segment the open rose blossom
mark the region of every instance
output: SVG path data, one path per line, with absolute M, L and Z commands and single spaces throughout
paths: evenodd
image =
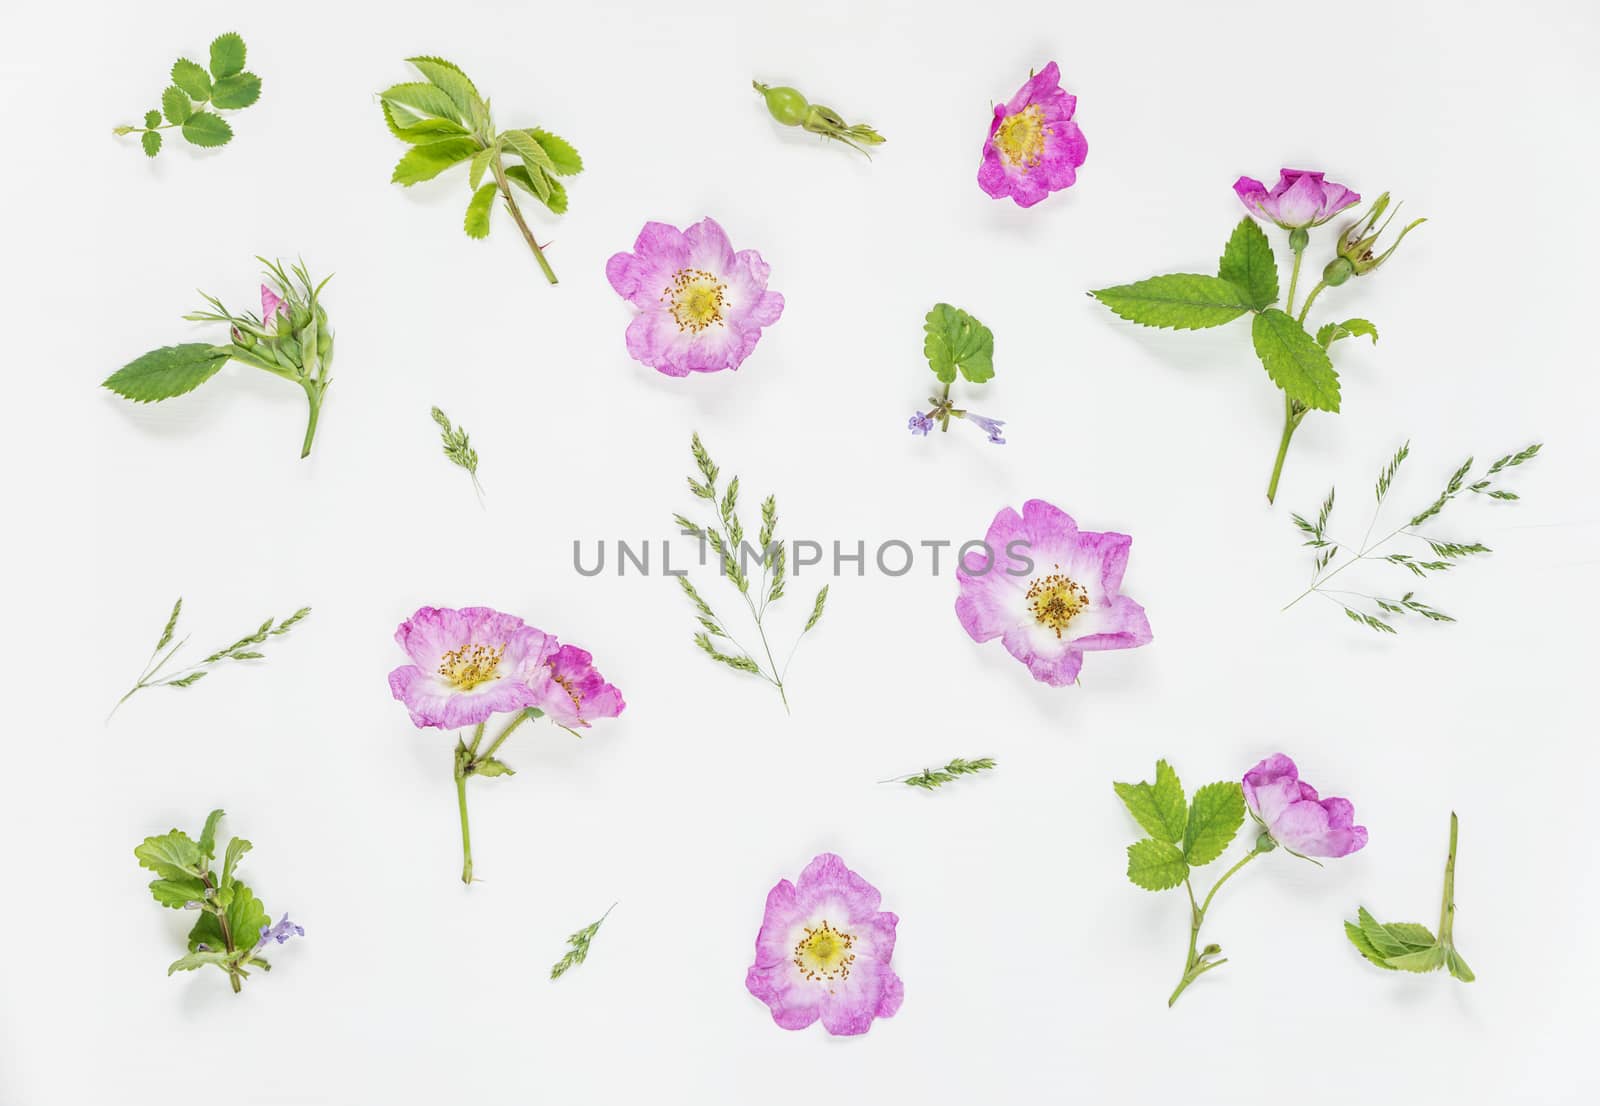
M 1020 516 L 1008 506 L 996 515 L 986 535 L 989 557 L 982 551 L 967 552 L 956 572 L 960 591 L 955 610 L 964 629 L 978 643 L 999 637 L 1009 654 L 1026 664 L 1035 679 L 1057 687 L 1075 683 L 1086 651 L 1134 648 L 1149 643 L 1153 636 L 1143 607 L 1119 592 L 1133 539 L 1126 534 L 1081 532 L 1072 517 L 1046 501 L 1028 500 Z
M 1299 780 L 1296 764 L 1284 754 L 1276 754 L 1261 761 L 1244 776 L 1242 786 L 1246 804 L 1252 816 L 1279 845 L 1301 856 L 1334 858 L 1343 857 L 1364 847 L 1368 839 L 1367 827 L 1353 825 L 1353 805 L 1345 798 L 1319 799 L 1316 789 Z
M 1020 207 L 1032 207 L 1051 193 L 1074 185 L 1077 169 L 1086 161 L 1087 143 L 1073 117 L 1077 98 L 1060 87 L 1060 71 L 1053 60 L 1029 79 L 1007 103 L 995 106 L 988 137 L 984 145 L 978 181 L 984 192 L 997 199 L 1012 198 Z
M 414 725 L 449 729 L 481 723 L 496 714 L 537 706 L 550 681 L 549 662 L 559 647 L 554 638 L 514 617 L 482 606 L 457 610 L 423 607 L 399 626 L 394 637 L 413 663 L 392 670 L 388 678 L 393 696 L 406 704 Z
M 627 350 L 633 358 L 671 377 L 738 368 L 755 348 L 764 327 L 777 322 L 785 305 L 783 295 L 766 289 L 770 268 L 756 250 L 734 251 L 723 228 L 709 217 L 682 231 L 665 223 L 647 222 L 637 238 L 632 252 L 614 254 L 606 265 L 607 278 L 615 290 L 641 310 L 626 330 Z
M 896 939 L 897 915 L 879 910 L 881 894 L 832 853 L 816 856 L 800 874 L 798 885 L 781 879 L 767 897 L 764 919 L 756 940 L 756 958 L 747 973 L 746 988 L 770 1008 L 774 1022 L 786 1029 L 803 1029 L 819 1019 L 831 1035 L 855 1035 L 867 1032 L 875 1018 L 892 1017 L 902 1004 L 903 984 L 890 965 Z
M 610 718 L 618 716 L 626 705 L 621 694 L 615 686 L 605 681 L 592 662 L 592 654 L 573 645 L 562 645 L 549 660 L 550 680 L 544 684 L 535 704 L 557 724 L 568 727 L 588 728 L 594 718 Z
M 1281 169 L 1279 182 L 1269 191 L 1261 181 L 1241 175 L 1233 189 L 1251 214 L 1266 217 L 1281 227 L 1291 230 L 1322 225 L 1338 213 L 1360 201 L 1360 195 L 1342 185 L 1324 180 L 1324 173 L 1289 169 Z

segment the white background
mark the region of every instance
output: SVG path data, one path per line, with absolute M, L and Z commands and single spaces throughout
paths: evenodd
M 0 52 L 10 136 L 3 196 L 12 540 L 26 556 L 10 587 L 0 1099 L 8 1106 L 219 1099 L 232 1103 L 1000 1101 L 1579 1102 L 1593 1095 L 1594 912 L 1592 672 L 1600 514 L 1595 497 L 1595 8 L 1583 3 L 814 3 L 784 5 L 395 3 L 32 7 L 7 13 Z M 776 490 L 787 536 L 875 543 L 979 537 L 997 509 L 1036 495 L 1135 541 L 1125 589 L 1148 608 L 1156 641 L 1139 652 L 1090 655 L 1080 689 L 1051 689 L 958 627 L 951 576 L 846 577 L 794 665 L 792 718 L 767 686 L 714 666 L 690 646 L 692 618 L 671 580 L 577 576 L 572 541 L 667 536 L 696 427 L 753 503 Z M 1387 188 L 1428 222 L 1380 273 L 1325 294 L 1315 316 L 1373 318 L 1383 340 L 1340 344 L 1345 414 L 1307 417 L 1274 508 L 1261 496 L 1282 414 L 1244 330 L 1157 334 L 1117 321 L 1083 291 L 1167 270 L 1210 271 L 1240 211 L 1229 185 L 1242 172 L 1272 181 L 1280 165 L 1320 167 L 1370 197 Z M 479 885 L 461 886 L 448 734 L 414 730 L 386 687 L 395 624 L 421 604 L 492 604 L 591 649 L 630 707 L 580 743 L 547 726 L 522 730 L 506 748 L 517 777 L 471 783 Z M 1170 757 L 1191 789 L 1282 750 L 1326 793 L 1352 797 L 1371 846 L 1319 870 L 1277 853 L 1229 884 L 1206 927 L 1233 959 L 1165 1009 L 1184 955 L 1186 904 L 1127 884 L 1122 848 L 1139 835 L 1110 788 Z M 1395 514 L 1428 500 L 1460 458 L 1548 443 L 1513 482 L 1524 502 L 1453 507 L 1438 530 L 1497 550 L 1423 592 L 1461 622 L 1380 639 L 1316 599 L 1280 615 L 1308 568 L 1288 518 L 1338 484 L 1337 534 L 1366 529 L 1373 473 L 1410 437 Z M 407 191 L 386 182 L 402 151 L 372 97 L 430 51 L 458 61 L 492 98 L 500 126 L 543 125 L 575 141 L 587 162 L 566 217 L 537 219 L 562 283 L 548 288 L 503 212 L 486 243 L 463 237 L 464 170 Z M 825 849 L 840 852 L 898 911 L 904 1009 L 857 1040 L 781 1031 L 742 986 L 767 888 Z M 629 360 L 604 262 L 652 218 L 684 225 L 709 213 L 768 260 L 788 308 L 739 373 L 670 381 Z M 187 399 L 136 409 L 96 385 L 146 348 L 218 335 L 181 321 L 201 287 L 242 308 L 254 300 L 258 252 L 330 271 L 336 374 L 312 460 L 297 460 L 305 407 L 297 389 L 235 365 Z M 164 978 L 189 920 L 152 904 L 132 846 L 219 805 L 256 846 L 244 869 L 265 903 L 308 929 L 240 998 L 214 973 Z M 1078 185 L 1028 212 L 984 196 L 974 180 L 991 106 L 1052 57 L 1075 93 L 1090 152 Z M 266 88 L 214 154 L 173 143 L 152 163 L 109 129 L 155 105 L 171 60 L 236 27 Z M 996 331 L 998 377 L 972 406 L 1009 421 L 1003 449 L 968 428 L 916 441 L 903 424 L 928 387 L 920 320 L 938 299 L 965 306 Z M 1384 974 L 1362 962 L 1339 930 L 1357 907 L 1434 924 L 1449 811 L 1462 815 L 1456 937 L 1479 982 Z M 221 671 L 189 691 L 146 691 L 103 725 L 181 593 L 197 650 L 307 603 L 316 613 L 258 665 Z M 772 124 L 748 84 L 791 83 L 890 138 L 874 161 Z M 998 771 L 930 795 L 873 782 L 957 756 L 997 756 Z M 481 453 L 486 508 L 438 452 L 431 403 L 465 424 Z M 586 963 L 554 985 L 545 978 L 565 939 L 618 900 Z M 812 589 L 795 587 L 778 636 L 799 628 Z M 1313 274 L 1330 251 L 1327 227 L 1307 254 Z

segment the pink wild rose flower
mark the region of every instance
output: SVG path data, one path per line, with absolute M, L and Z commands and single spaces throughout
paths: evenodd
M 539 705 L 541 695 L 549 697 L 550 663 L 558 648 L 557 640 L 517 618 L 482 606 L 456 609 L 423 607 L 399 626 L 394 637 L 413 663 L 394 669 L 388 677 L 393 697 L 405 703 L 416 726 L 448 729 L 481 723 L 494 715 Z
M 1346 856 L 1364 847 L 1368 839 L 1367 827 L 1353 824 L 1353 805 L 1348 799 L 1333 797 L 1320 800 L 1317 790 L 1299 779 L 1296 764 L 1282 753 L 1264 759 L 1244 775 L 1242 785 L 1246 804 L 1251 814 L 1277 844 L 1300 856 L 1334 858 Z
M 1242 176 L 1234 183 L 1234 190 L 1251 214 L 1265 217 L 1285 229 L 1292 230 L 1322 225 L 1338 213 L 1359 202 L 1360 195 L 1340 184 L 1324 180 L 1324 173 L 1289 169 L 1281 169 L 1279 182 L 1269 191 L 1263 183 L 1250 177 Z
M 868 1032 L 875 1018 L 891 1018 L 902 1004 L 903 984 L 890 965 L 896 940 L 897 914 L 878 910 L 882 895 L 833 853 L 816 856 L 801 873 L 797 884 L 781 879 L 768 894 L 762 926 L 757 936 L 755 961 L 747 971 L 746 988 L 769 1007 L 775 1023 L 790 1031 L 806 1028 L 819 1019 L 831 1035 L 856 1035 Z
M 1023 208 L 1033 206 L 1054 192 L 1074 185 L 1077 169 L 1086 161 L 1087 142 L 1073 118 L 1077 98 L 1061 88 L 1058 64 L 1052 61 L 1027 81 L 1007 103 L 995 106 L 977 180 L 985 193 L 997 199 L 1010 198 Z
M 640 310 L 625 332 L 629 355 L 668 376 L 737 369 L 755 348 L 764 328 L 778 321 L 784 307 L 784 296 L 766 288 L 771 268 L 754 249 L 735 252 L 723 228 L 709 217 L 682 231 L 665 223 L 647 222 L 638 236 L 632 252 L 612 255 L 605 270 L 613 289 Z
M 604 679 L 592 663 L 592 654 L 573 645 L 561 645 L 547 663 L 551 677 L 539 686 L 536 705 L 555 723 L 570 728 L 589 728 L 592 719 L 617 717 L 626 706 L 620 691 Z
M 1136 648 L 1152 641 L 1152 633 L 1144 608 L 1119 592 L 1133 539 L 1125 534 L 1080 531 L 1072 517 L 1046 501 L 1028 500 L 1020 516 L 1008 506 L 996 515 L 985 538 L 992 555 L 986 569 L 984 552 L 968 552 L 956 572 L 960 594 L 954 607 L 962 626 L 974 641 L 985 642 L 998 637 L 1011 656 L 1024 663 L 1036 680 L 1058 687 L 1075 683 L 1086 651 Z

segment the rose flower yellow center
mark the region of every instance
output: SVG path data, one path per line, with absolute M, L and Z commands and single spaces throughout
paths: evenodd
M 1026 593 L 1028 605 L 1037 623 L 1054 631 L 1058 639 L 1074 617 L 1088 605 L 1088 595 L 1085 587 L 1058 572 L 1033 580 Z
M 572 702 L 575 709 L 581 709 L 584 697 L 583 692 L 573 686 L 573 682 L 570 678 L 555 674 L 552 666 L 552 678 L 568 695 Z
M 795 946 L 793 962 L 805 979 L 831 982 L 848 978 L 855 955 L 852 951 L 855 936 L 832 927 L 824 919 L 818 926 L 805 928 L 802 937 Z
M 674 273 L 671 284 L 662 292 L 661 300 L 667 303 L 680 332 L 687 331 L 697 333 L 713 325 L 722 323 L 727 285 L 705 270 L 685 268 Z
M 1045 126 L 1043 109 L 1036 103 L 1013 115 L 1008 116 L 1001 124 L 995 136 L 995 143 L 1004 157 L 1012 164 L 1019 166 L 1025 171 L 1039 162 L 1042 158 L 1046 135 L 1052 132 Z
M 506 648 L 504 644 L 494 647 L 478 644 L 468 644 L 443 654 L 437 673 L 460 691 L 470 691 L 482 684 L 497 678 L 497 670 Z

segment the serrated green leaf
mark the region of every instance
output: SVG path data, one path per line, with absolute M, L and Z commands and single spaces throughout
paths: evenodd
M 500 137 L 509 151 L 521 158 L 530 168 L 536 167 L 546 173 L 555 173 L 555 163 L 528 131 L 512 130 L 504 132 Z
M 1175 844 L 1183 839 L 1188 815 L 1184 793 L 1179 776 L 1164 759 L 1156 764 L 1155 783 L 1114 783 L 1114 789 L 1138 824 L 1155 839 Z
M 504 172 L 508 180 L 512 181 L 544 203 L 548 202 L 552 192 L 551 186 L 556 182 L 537 167 L 531 168 L 525 165 L 514 164 L 504 167 Z
M 1415 951 L 1427 948 L 1437 943 L 1435 936 L 1426 926 L 1416 923 L 1384 923 L 1384 929 L 1410 951 Z
M 171 77 L 174 84 L 181 89 L 195 102 L 203 103 L 210 99 L 212 88 L 211 78 L 205 68 L 187 58 L 180 58 L 174 65 L 171 71 Z
M 469 187 L 476 191 L 481 185 L 485 176 L 488 172 L 493 158 L 498 150 L 498 143 L 480 149 L 472 158 L 469 167 Z
M 160 111 L 152 110 L 146 113 L 144 119 L 144 126 L 147 128 L 153 128 L 159 126 L 163 120 Z
M 464 127 L 466 120 L 448 95 L 433 85 L 422 82 L 407 82 L 392 86 L 379 94 L 381 102 L 390 109 L 391 127 L 412 127 L 425 120 L 432 119 L 448 121 Z
M 489 234 L 493 203 L 498 191 L 498 185 L 491 183 L 482 186 L 474 193 L 467 207 L 464 222 L 464 228 L 467 236 L 478 239 L 486 238 Z
M 189 96 L 180 88 L 174 85 L 164 90 L 161 97 L 162 111 L 168 121 L 175 125 L 183 125 L 191 116 L 195 110 Z
M 238 34 L 230 32 L 219 36 L 210 44 L 209 53 L 210 71 L 213 78 L 220 79 L 242 72 L 246 59 L 246 45 Z
M 1101 289 L 1090 293 L 1124 320 L 1147 326 L 1177 329 L 1201 329 L 1223 325 L 1245 314 L 1250 308 L 1250 300 L 1247 294 L 1231 282 L 1218 277 L 1180 273 L 1154 277 L 1130 284 Z
M 194 145 L 204 147 L 219 147 L 232 139 L 232 127 L 220 116 L 210 111 L 200 111 L 189 117 L 182 127 L 182 134 L 187 141 Z
M 573 146 L 563 138 L 540 128 L 532 128 L 526 132 L 538 143 L 548 157 L 553 167 L 551 171 L 560 175 L 574 175 L 582 172 L 583 164 L 581 157 Z
M 1278 274 L 1276 261 L 1267 235 L 1252 217 L 1246 216 L 1234 229 L 1219 263 L 1219 278 L 1234 285 L 1244 293 L 1251 307 L 1259 310 L 1272 304 L 1278 298 Z
M 163 879 L 152 881 L 149 885 L 149 889 L 156 901 L 163 906 L 176 909 L 183 909 L 188 903 L 205 901 L 205 886 L 199 877 L 187 877 L 182 879 Z
M 938 303 L 927 314 L 924 327 L 925 333 L 924 352 L 930 367 L 940 382 L 953 383 L 958 371 L 968 382 L 981 383 L 994 377 L 993 359 L 994 341 L 992 331 L 967 312 L 946 303 Z
M 180 971 L 195 970 L 204 966 L 212 965 L 225 966 L 228 960 L 228 954 L 224 951 L 192 952 L 176 960 L 169 965 L 167 972 L 168 976 Z
M 1378 340 L 1378 331 L 1374 324 L 1367 320 L 1359 318 L 1352 318 L 1340 323 L 1329 323 L 1320 328 L 1316 336 L 1317 343 L 1325 349 L 1331 346 L 1335 341 L 1348 337 L 1367 336 L 1371 338 L 1374 346 Z
M 1376 920 L 1372 914 L 1363 907 L 1358 910 L 1359 926 L 1373 949 L 1386 959 L 1407 954 L 1413 951 L 1406 943 L 1390 933 L 1387 928 Z
M 437 57 L 422 56 L 407 59 L 428 81 L 447 95 L 458 110 L 462 118 L 471 120 L 476 124 L 486 118 L 484 103 L 472 81 L 454 64 Z
M 477 142 L 470 138 L 451 138 L 415 146 L 406 153 L 396 166 L 391 178 L 392 182 L 407 186 L 431 179 L 447 169 L 473 156 L 479 148 Z
M 261 81 L 259 77 L 250 72 L 242 72 L 217 80 L 212 91 L 212 102 L 215 107 L 222 109 L 240 109 L 253 105 L 259 99 L 261 90 Z
M 265 909 L 247 885 L 235 882 L 233 886 L 233 896 L 226 909 L 226 913 L 235 947 L 248 949 L 256 944 L 260 938 L 262 929 L 270 924 L 270 919 Z
M 1241 784 L 1235 782 L 1218 782 L 1203 786 L 1194 793 L 1184 837 L 1183 852 L 1189 864 L 1196 867 L 1208 864 L 1220 857 L 1236 835 L 1245 818 L 1245 807 Z
M 230 357 L 227 351 L 204 343 L 190 343 L 152 350 L 115 372 L 103 382 L 103 386 L 134 402 L 155 402 L 188 393 L 212 377 Z
M 161 150 L 163 135 L 158 131 L 150 130 L 144 132 L 141 136 L 141 145 L 145 154 L 153 159 Z
M 419 144 L 438 141 L 451 137 L 464 137 L 470 133 L 465 128 L 451 119 L 429 118 L 419 118 L 408 113 L 404 116 L 410 121 L 408 125 L 401 125 L 397 118 L 396 111 L 388 102 L 379 101 L 388 128 L 395 137 L 412 144 Z
M 236 867 L 241 858 L 252 849 L 252 844 L 249 840 L 234 836 L 229 842 L 225 851 L 225 857 L 220 879 L 222 886 L 231 887 L 234 883 Z
M 1340 406 L 1339 381 L 1325 350 L 1288 314 L 1277 308 L 1269 308 L 1256 315 L 1252 325 L 1252 339 L 1255 350 L 1269 376 L 1291 400 L 1307 408 L 1338 413 Z
M 183 881 L 200 876 L 201 853 L 195 842 L 185 832 L 175 829 L 163 835 L 147 837 L 133 852 L 141 865 L 166 880 Z
M 1446 956 L 1446 967 L 1451 975 L 1462 982 L 1475 982 L 1475 975 L 1460 955 L 1452 947 L 1445 950 Z
M 549 185 L 550 194 L 544 201 L 547 208 L 553 213 L 558 215 L 566 213 L 568 209 L 568 193 L 562 182 L 556 179 L 547 177 L 545 182 Z
M 198 843 L 198 847 L 203 855 L 208 859 L 215 859 L 215 835 L 217 826 L 224 814 L 223 809 L 216 809 L 210 812 L 204 824 Z M 170 640 L 170 632 L 163 637 Z M 174 608 L 174 621 L 178 609 Z
M 1127 873 L 1129 880 L 1139 887 L 1154 891 L 1166 890 L 1181 885 L 1188 874 L 1189 868 L 1181 851 L 1174 844 L 1152 838 L 1147 838 L 1127 846 Z
M 1384 957 L 1375 949 L 1359 925 L 1349 922 L 1344 922 L 1344 929 L 1348 939 L 1368 961 L 1386 970 L 1395 970 L 1389 965 Z
M 1387 956 L 1386 961 L 1390 967 L 1401 970 L 1419 973 L 1431 972 L 1445 966 L 1447 957 L 1445 949 L 1440 945 L 1399 955 Z

